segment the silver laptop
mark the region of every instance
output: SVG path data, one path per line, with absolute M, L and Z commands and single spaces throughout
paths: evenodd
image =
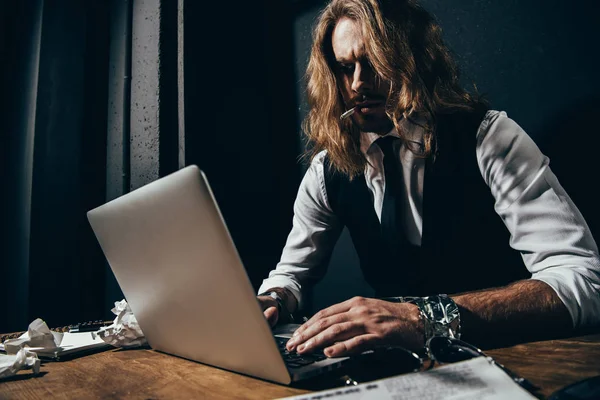
M 341 366 L 347 358 L 325 358 L 322 353 L 311 356 L 285 355 L 284 344 L 296 327 L 286 325 L 273 332 L 264 317 L 251 284 L 212 193 L 205 175 L 197 166 L 191 165 L 87 212 L 88 219 L 112 270 L 151 347 L 156 350 L 236 372 L 284 384 L 314 376 Z

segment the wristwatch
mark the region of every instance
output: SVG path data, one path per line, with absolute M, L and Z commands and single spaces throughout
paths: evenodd
M 272 298 L 276 301 L 278 312 L 279 318 L 283 317 L 287 318 L 288 323 L 294 321 L 293 315 L 288 311 L 283 299 L 278 292 L 271 290 L 273 291 L 268 291 L 260 294 L 257 296 L 268 296 Z
M 383 298 L 383 300 L 398 302 L 403 302 L 415 304 L 419 310 L 425 327 L 424 342 L 426 344 L 429 339 L 434 336 L 440 336 L 460 339 L 461 333 L 460 315 L 458 307 L 454 301 L 446 294 L 439 294 L 425 297 L 414 297 L 410 296 Z

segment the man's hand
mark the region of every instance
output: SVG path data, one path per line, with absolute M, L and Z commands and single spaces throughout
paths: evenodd
M 320 311 L 298 329 L 287 343 L 288 352 L 295 350 L 300 354 L 309 352 L 318 348 L 324 348 L 324 353 L 329 357 L 336 357 L 359 353 L 379 346 L 398 345 L 414 350 L 424 347 L 424 326 L 417 306 L 409 303 L 394 303 L 381 300 L 359 297 L 355 297 L 347 301 L 332 306 Z
M 265 317 L 269 323 L 271 327 L 274 327 L 279 319 L 277 303 L 276 300 L 269 296 L 257 296 L 257 299 L 260 305 Z

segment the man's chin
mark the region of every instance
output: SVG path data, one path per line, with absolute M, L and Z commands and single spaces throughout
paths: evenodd
M 385 114 L 382 116 L 360 115 L 356 115 L 353 120 L 356 125 L 360 131 L 365 132 L 372 132 L 382 134 L 386 134 L 394 127 L 391 121 Z

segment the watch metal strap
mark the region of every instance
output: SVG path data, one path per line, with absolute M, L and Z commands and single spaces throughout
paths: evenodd
M 424 324 L 425 332 L 425 344 L 432 336 L 442 336 L 460 339 L 461 334 L 460 315 L 458 307 L 450 297 L 445 294 L 439 294 L 425 297 L 404 296 L 383 298 L 385 300 L 395 302 L 406 302 L 414 304 L 418 307 Z

